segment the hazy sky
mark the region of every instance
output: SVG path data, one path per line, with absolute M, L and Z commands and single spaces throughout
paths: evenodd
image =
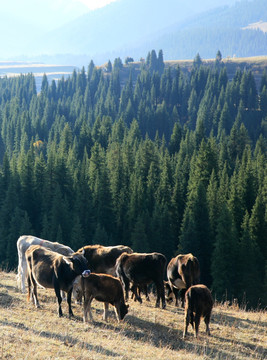
M 115 1 L 117 0 L 75 0 L 81 2 L 87 6 L 88 6 L 89 9 L 93 9 L 101 7 L 106 5 L 111 2 Z

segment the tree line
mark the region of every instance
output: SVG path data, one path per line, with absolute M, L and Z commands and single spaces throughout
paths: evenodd
M 266 163 L 267 75 L 265 71 L 258 89 L 251 71 L 237 71 L 231 82 L 218 58 L 211 67 L 203 67 L 197 56 L 190 72 L 185 73 L 181 68 L 164 67 L 162 50 L 158 56 L 153 50 L 148 56 L 135 82 L 130 71 L 128 80 L 122 88 L 120 80 L 121 63 L 117 58 L 108 74 L 91 61 L 86 70 L 74 71 L 70 77 L 49 83 L 44 74 L 40 94 L 36 92 L 35 78 L 32 74 L 0 79 L 0 160 L 0 263 L 2 268 L 13 269 L 17 266 L 16 241 L 21 234 L 29 234 L 68 245 L 75 250 L 86 244 L 99 243 L 106 245 L 125 244 L 140 252 L 159 251 L 169 259 L 179 253 L 191 252 L 198 257 L 201 268 L 201 281 L 212 289 L 217 300 L 231 300 L 235 298 L 249 306 L 265 306 L 267 302 L 267 178 Z

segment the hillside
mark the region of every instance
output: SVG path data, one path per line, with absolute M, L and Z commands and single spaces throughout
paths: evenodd
M 1 271 L 0 276 L 0 326 L 1 342 L 0 355 L 1 359 L 75 359 L 79 360 L 92 359 L 123 359 L 128 360 L 169 359 L 197 360 L 210 359 L 254 359 L 265 359 L 267 355 L 266 345 L 267 341 L 267 313 L 262 311 L 248 312 L 238 308 L 230 307 L 225 304 L 217 304 L 213 311 L 211 322 L 211 337 L 207 337 L 204 332 L 205 326 L 201 321 L 199 339 L 194 339 L 191 327 L 189 331 L 189 336 L 184 340 L 182 339 L 183 323 L 183 310 L 170 305 L 164 310 L 154 308 L 154 297 L 150 302 L 145 302 L 141 305 L 130 300 L 129 312 L 124 321 L 117 324 L 113 312 L 106 324 L 102 319 L 102 305 L 94 301 L 92 305 L 95 322 L 84 325 L 82 321 L 82 307 L 73 304 L 74 319 L 69 320 L 67 316 L 59 319 L 56 313 L 57 306 L 52 290 L 38 290 L 42 307 L 39 311 L 30 303 L 26 302 L 26 295 L 19 293 L 16 287 L 15 272 L 8 273 Z M 63 304 L 63 314 L 67 311 L 66 304 Z
M 211 58 L 218 49 L 226 56 L 257 56 L 266 54 L 266 33 L 252 28 L 247 29 L 248 24 L 267 21 L 267 13 L 265 0 L 252 0 L 213 2 L 205 1 L 201 8 L 195 0 L 186 1 L 186 5 L 183 1 L 168 0 L 164 3 L 159 0 L 154 1 L 150 0 L 146 1 L 121 0 L 112 3 L 103 8 L 92 11 L 38 38 L 33 49 L 32 42 L 25 46 L 25 52 L 33 56 L 61 54 L 66 54 L 65 58 L 70 60 L 75 56 L 85 54 L 99 64 L 119 56 L 123 59 L 127 56 L 132 56 L 136 61 L 151 48 L 164 49 L 165 59 L 192 59 L 198 53 L 205 58 Z M 150 15 L 153 8 L 153 16 Z M 75 61 L 79 61 L 76 57 Z
M 228 57 L 222 59 L 221 66 L 225 66 L 229 80 L 233 78 L 237 70 L 239 69 L 243 71 L 252 71 L 257 87 L 259 87 L 261 79 L 263 74 L 267 69 L 267 56 L 259 56 L 257 57 L 232 58 Z M 142 62 L 137 61 L 126 65 L 124 64 L 123 68 L 120 71 L 120 79 L 123 86 L 125 85 L 129 77 L 130 72 L 132 72 L 133 80 L 135 81 L 140 73 L 142 66 Z M 164 60 L 165 68 L 170 67 L 174 69 L 179 66 L 184 73 L 190 73 L 193 67 L 193 60 Z M 215 63 L 215 55 L 213 59 L 202 59 L 203 66 L 213 68 Z M 101 68 L 105 68 L 107 65 L 106 63 L 101 66 Z

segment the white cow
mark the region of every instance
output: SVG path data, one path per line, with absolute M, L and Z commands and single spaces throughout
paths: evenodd
M 32 245 L 39 245 L 49 249 L 53 251 L 66 256 L 70 255 L 75 252 L 69 247 L 56 242 L 51 242 L 47 240 L 44 240 L 34 236 L 27 235 L 20 236 L 17 242 L 18 258 L 18 271 L 17 278 L 18 288 L 25 294 L 25 281 L 27 273 L 27 265 L 25 255 L 26 250 Z

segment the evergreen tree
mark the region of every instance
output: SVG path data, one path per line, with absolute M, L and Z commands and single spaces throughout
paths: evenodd
M 212 285 L 215 296 L 219 300 L 233 300 L 232 296 L 237 296 L 236 289 L 238 281 L 236 264 L 238 247 L 237 238 L 232 216 L 225 203 L 222 208 L 218 219 L 217 232 L 214 250 L 212 255 L 211 272 L 213 280 Z

